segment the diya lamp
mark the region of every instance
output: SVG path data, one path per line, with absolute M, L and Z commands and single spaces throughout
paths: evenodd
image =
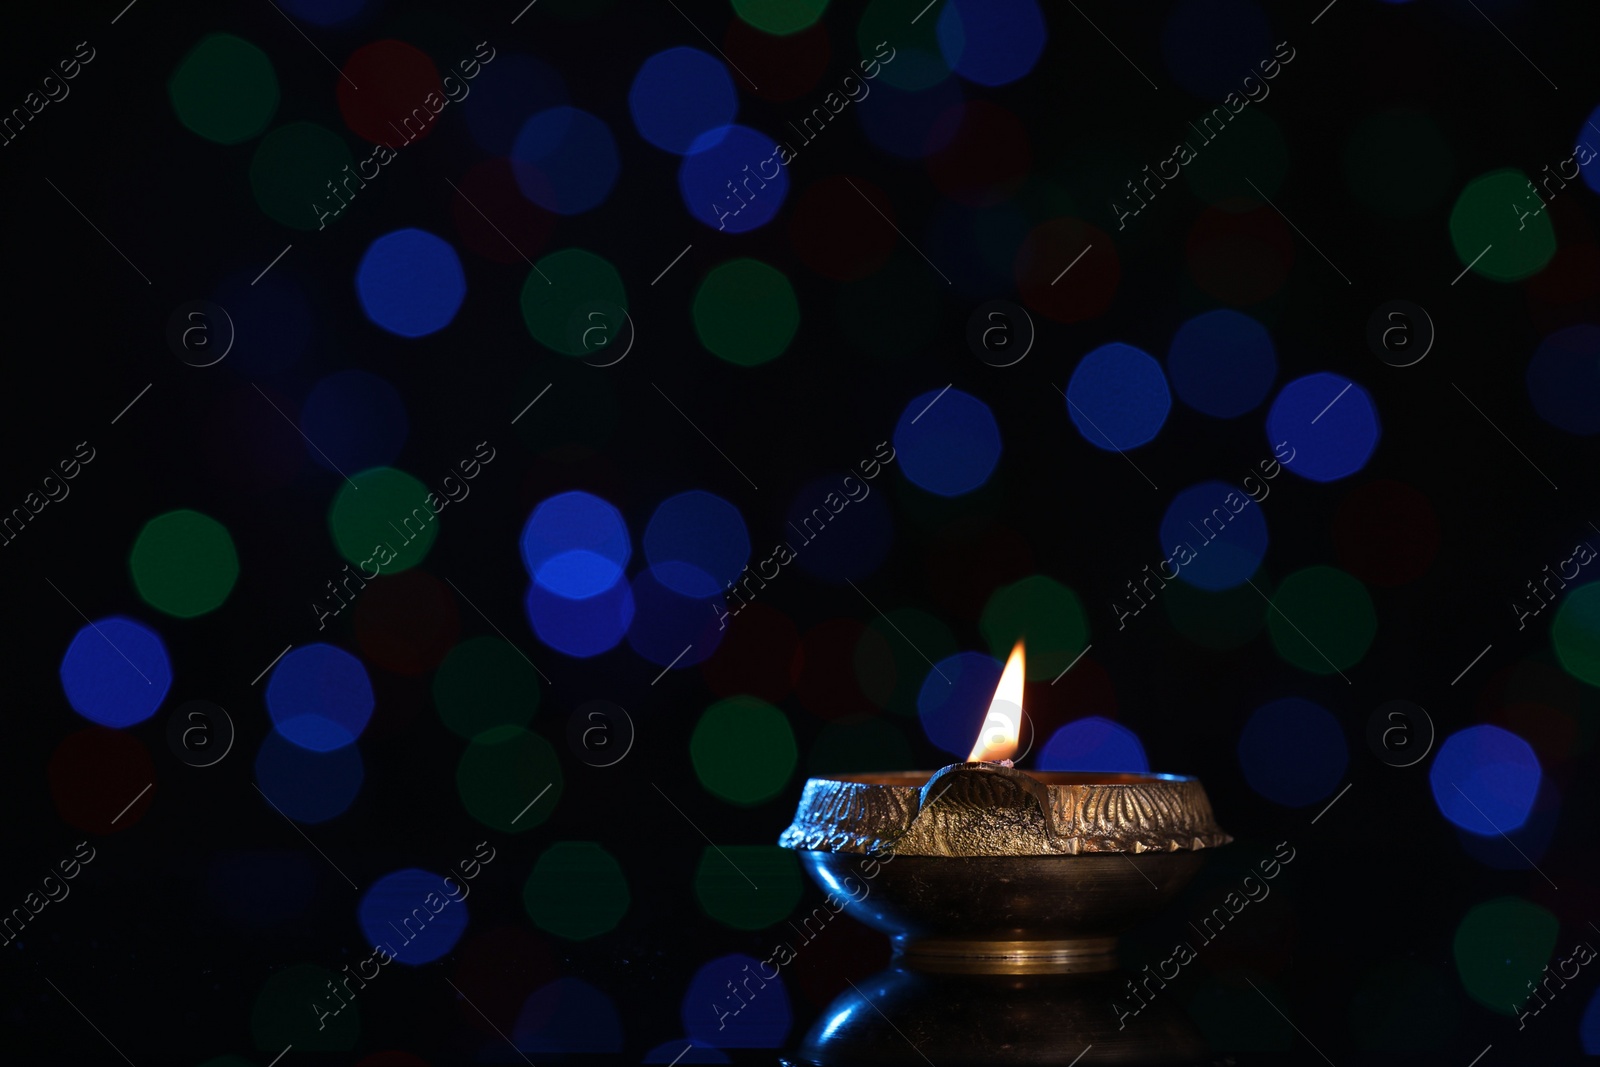
M 1199 871 L 1206 850 L 1228 843 L 1198 779 L 1170 774 L 1026 771 L 1012 765 L 1021 733 L 1025 651 L 1019 641 L 1008 660 L 969 760 L 934 771 L 859 773 L 807 780 L 793 821 L 778 844 L 796 850 L 812 879 L 858 920 L 891 936 L 896 958 L 890 969 L 854 986 L 827 1008 L 788 1064 L 1069 1064 L 1092 1043 L 1095 1063 L 1201 1062 L 1205 1047 L 1173 998 L 1152 998 L 1152 1010 L 1121 1026 L 1111 1003 L 1130 998 L 1117 958 L 1117 936 L 1157 913 Z

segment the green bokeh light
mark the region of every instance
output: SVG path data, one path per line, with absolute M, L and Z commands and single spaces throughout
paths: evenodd
M 1265 578 L 1259 572 L 1251 579 L 1256 589 L 1247 584 L 1216 592 L 1204 590 L 1183 581 L 1170 582 L 1161 592 L 1165 610 L 1174 628 L 1190 640 L 1206 648 L 1225 651 L 1242 647 L 1258 635 L 1266 621 L 1267 602 L 1262 599 L 1262 594 L 1272 595 Z
M 520 303 L 525 325 L 536 341 L 559 354 L 572 357 L 595 356 L 599 363 L 615 356 L 606 350 L 613 341 L 618 341 L 625 325 L 617 313 L 628 311 L 627 291 L 615 267 L 608 260 L 580 248 L 568 248 L 542 256 L 521 289 Z
M 327 224 L 314 205 L 322 204 L 326 212 L 335 209 L 326 183 L 337 182 L 345 165 L 355 169 L 355 161 L 343 139 L 320 125 L 308 122 L 294 122 L 272 131 L 257 144 L 250 166 L 250 183 L 256 203 L 270 217 L 281 224 L 302 230 L 317 230 Z
M 1209 979 L 1198 991 L 1188 1006 L 1189 1013 L 1215 1052 L 1286 1052 L 1298 1039 L 1293 1028 L 1281 1012 L 1288 1003 L 1282 992 L 1272 981 L 1257 973 L 1250 978 L 1256 989 L 1246 982 L 1243 973 L 1235 971 Z M 1124 1007 L 1137 1007 L 1136 1003 Z
M 539 707 L 541 692 L 536 671 L 522 653 L 514 646 L 500 638 L 486 635 L 464 641 L 453 648 L 440 665 L 433 679 L 434 700 L 442 721 L 454 733 L 468 740 L 486 731 L 501 726 L 526 727 Z
M 911 13 L 901 0 L 871 0 L 861 17 L 856 36 L 860 61 L 879 61 L 878 76 L 897 89 L 912 91 L 925 89 L 937 84 L 950 75 L 950 69 L 943 59 L 937 33 L 938 13 L 910 24 Z M 880 44 L 884 46 L 881 54 L 890 59 L 886 64 L 878 57 Z
M 350 1051 L 356 1047 L 361 1034 L 359 1001 L 347 1004 L 343 1009 L 322 1018 L 312 1010 L 313 1003 L 320 1005 L 325 1012 L 334 1012 L 340 1004 L 328 984 L 348 998 L 341 980 L 345 976 L 313 964 L 298 964 L 276 972 L 264 982 L 251 1011 L 251 1033 L 259 1052 L 276 1054 L 292 1043 L 298 1051 Z M 351 988 L 360 988 L 353 980 Z
M 805 29 L 816 23 L 827 8 L 828 0 L 732 0 L 733 9 L 740 19 L 756 29 L 775 36 L 787 36 Z
M 552 746 L 538 735 L 519 727 L 501 726 L 477 735 L 469 744 L 459 760 L 456 777 L 458 794 L 469 813 L 482 824 L 509 833 L 521 833 L 537 827 L 554 811 L 562 793 L 563 779 L 558 758 Z
M 1345 179 L 1357 200 L 1370 209 L 1395 217 L 1413 217 L 1437 208 L 1447 196 L 1455 174 L 1455 159 L 1448 141 L 1433 119 L 1420 111 L 1396 110 L 1367 115 L 1357 126 L 1344 147 L 1343 164 Z
M 799 325 L 799 305 L 789 280 L 777 269 L 754 259 L 742 258 L 723 263 L 711 271 L 700 284 L 693 301 L 692 316 L 696 332 L 703 346 L 721 359 L 741 366 L 754 366 L 773 360 L 787 348 Z
M 854 658 L 854 665 L 863 693 L 892 713 L 911 717 L 917 714 L 916 701 L 930 661 L 938 662 L 960 650 L 952 633 L 937 617 L 914 608 L 900 607 L 874 618 L 858 643 Z M 885 662 L 884 649 L 890 658 Z
M 773 845 L 737 846 L 733 845 L 707 846 L 702 850 L 694 878 L 695 895 L 707 915 L 729 926 L 743 930 L 762 929 L 784 920 L 793 912 L 801 898 L 803 882 L 795 852 Z
M 181 61 L 168 82 L 168 94 L 180 123 L 197 135 L 220 144 L 237 144 L 261 133 L 275 112 L 279 101 L 279 86 L 272 64 L 264 52 L 251 43 L 230 34 L 214 33 L 200 40 Z
M 631 896 L 627 879 L 616 859 L 596 842 L 558 842 L 545 851 L 536 862 L 524 886 L 523 901 L 525 909 L 536 925 L 548 932 L 576 941 L 598 936 L 614 929 L 628 910 Z
M 1448 976 L 1437 969 L 1412 960 L 1398 959 L 1383 963 L 1364 978 L 1353 995 L 1350 1006 L 1351 1027 L 1357 1046 L 1364 1051 L 1389 1052 L 1420 1052 L 1441 1050 L 1455 1035 L 1461 1014 L 1459 998 Z
M 912 770 L 916 766 L 912 748 L 904 732 L 889 721 L 874 716 L 859 722 L 837 721 L 826 723 L 808 754 L 806 764 L 809 773 L 816 776 L 877 771 Z
M 431 492 L 413 476 L 393 468 L 379 467 L 354 474 L 340 489 L 329 511 L 329 528 L 339 553 L 367 576 L 376 568 L 384 574 L 398 573 L 422 562 L 437 537 L 440 519 L 426 501 Z
M 980 628 L 994 656 L 1004 663 L 1019 637 L 1025 641 L 1026 679 L 1032 681 L 1056 678 L 1083 651 L 1088 635 L 1088 625 L 1079 599 L 1072 590 L 1047 576 L 1033 575 L 996 590 L 984 607 L 980 620 Z
M 1540 200 L 1529 187 L 1527 176 L 1519 170 L 1503 169 L 1479 176 L 1468 183 L 1459 196 L 1450 214 L 1449 227 L 1453 247 L 1463 267 L 1470 266 L 1473 272 L 1495 281 L 1508 282 L 1520 280 L 1542 271 L 1558 248 L 1548 210 L 1540 210 Z M 1538 214 L 1520 217 L 1519 210 Z
M 153 608 L 181 618 L 191 618 L 215 610 L 227 599 L 237 579 L 240 565 L 232 539 L 224 525 L 196 511 L 181 509 L 158 516 L 145 524 L 136 539 L 129 557 L 132 580 L 141 597 Z
M 939 279 L 923 266 L 897 254 L 882 269 L 865 279 L 839 285 L 836 301 L 836 314 L 840 327 L 850 344 L 863 353 L 890 361 L 901 360 L 931 344 L 939 332 L 943 317 L 942 305 L 935 289 Z M 884 313 L 889 308 L 896 309 L 894 314 Z
M 1178 133 L 1190 132 L 1190 136 L 1181 138 L 1197 153 L 1181 170 L 1194 194 L 1203 201 L 1216 205 L 1235 197 L 1251 198 L 1252 206 L 1262 193 L 1271 198 L 1278 193 L 1287 174 L 1289 163 L 1287 144 L 1278 124 L 1255 106 L 1247 106 L 1228 124 L 1226 137 L 1219 137 L 1212 144 L 1186 128 Z M 1260 188 L 1260 195 L 1250 187 L 1251 180 Z
M 1574 677 L 1593 686 L 1600 686 L 1600 582 L 1586 584 L 1571 591 L 1559 606 L 1551 625 L 1551 640 L 1562 667 Z
M 749 806 L 771 799 L 783 789 L 796 766 L 798 753 L 788 718 L 774 706 L 751 696 L 734 696 L 711 705 L 697 723 L 690 741 L 691 757 L 699 780 L 709 792 L 731 803 Z
M 1272 609 L 1267 614 L 1268 630 L 1275 649 L 1284 660 L 1313 674 L 1333 674 L 1361 661 L 1376 634 L 1377 620 L 1371 599 L 1361 582 L 1343 571 L 1327 566 L 1312 566 L 1294 573 L 1285 578 L 1272 598 Z
M 1453 945 L 1457 973 L 1468 994 L 1488 1008 L 1504 1015 L 1513 1015 L 1529 998 L 1529 982 L 1537 982 L 1555 947 L 1559 924 L 1550 911 L 1517 897 L 1502 897 L 1482 903 L 1469 911 L 1458 926 Z

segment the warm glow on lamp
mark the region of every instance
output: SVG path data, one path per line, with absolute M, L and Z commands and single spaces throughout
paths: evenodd
M 1009 761 L 1016 753 L 1019 746 L 1025 674 L 1023 642 L 1019 639 L 1008 658 L 984 721 L 969 757 L 968 762 L 987 761 Z

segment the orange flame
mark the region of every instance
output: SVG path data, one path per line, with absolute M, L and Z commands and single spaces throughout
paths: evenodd
M 1025 675 L 1024 643 L 1019 639 L 1008 658 L 983 724 L 968 759 L 969 762 L 1008 760 L 1016 754 L 1019 745 Z

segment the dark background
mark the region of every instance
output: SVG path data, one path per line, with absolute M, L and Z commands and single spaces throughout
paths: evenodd
M 1577 1020 L 1595 985 L 1588 972 L 1524 1030 L 1468 998 L 1454 975 L 1451 937 L 1473 904 L 1514 893 L 1557 915 L 1561 954 L 1600 916 L 1592 837 L 1595 693 L 1558 670 L 1544 619 L 1519 633 L 1507 602 L 1600 518 L 1591 490 L 1594 446 L 1537 418 L 1522 373 L 1543 332 L 1600 315 L 1600 279 L 1584 273 L 1556 321 L 1532 315 L 1527 287 L 1459 273 L 1446 224 L 1450 201 L 1407 222 L 1375 216 L 1349 195 L 1339 156 L 1355 121 L 1380 107 L 1417 106 L 1444 130 L 1456 163 L 1452 192 L 1482 171 L 1562 161 L 1597 96 L 1593 19 L 1578 6 L 1481 5 L 1560 88 L 1554 90 L 1470 4 L 1339 2 L 1311 27 L 1318 5 L 1274 6 L 1268 18 L 1299 52 L 1261 105 L 1288 138 L 1290 167 L 1276 201 L 1353 282 L 1297 237 L 1287 285 L 1247 311 L 1272 330 L 1282 382 L 1322 369 L 1354 378 L 1377 402 L 1384 436 L 1364 471 L 1328 486 L 1282 474 L 1268 502 L 1270 580 L 1336 557 L 1329 527 L 1345 493 L 1374 478 L 1400 479 L 1429 497 L 1443 537 L 1424 577 L 1374 594 L 1378 637 L 1348 678 L 1312 676 L 1277 659 L 1264 633 L 1234 653 L 1199 648 L 1152 610 L 1118 633 L 1109 603 L 1155 554 L 1153 532 L 1174 489 L 1208 478 L 1236 481 L 1269 451 L 1258 413 L 1222 423 L 1175 405 L 1166 428 L 1134 457 L 1163 491 L 1076 434 L 1057 390 L 1086 350 L 1117 339 L 1162 356 L 1178 324 L 1213 305 L 1184 265 L 1185 236 L 1206 206 L 1178 181 L 1120 234 L 1107 203 L 1121 178 L 1074 165 L 1089 147 L 1154 164 L 1173 131 L 1210 107 L 1165 76 L 1160 14 L 1095 3 L 1083 11 L 1160 86 L 1152 88 L 1072 6 L 1049 6 L 1050 41 L 1032 76 L 1002 89 L 965 88 L 1023 120 L 1035 168 L 1067 188 L 1080 218 L 1112 238 L 1122 277 L 1105 313 L 1070 325 L 1036 313 L 1036 348 L 1014 368 L 987 367 L 965 344 L 966 319 L 986 298 L 1018 299 L 1014 281 L 941 263 L 959 286 L 925 272 L 941 316 L 936 341 L 897 361 L 859 351 L 833 324 L 837 284 L 810 271 L 792 253 L 786 222 L 798 191 L 837 172 L 875 182 L 916 244 L 941 198 L 921 166 L 878 153 L 848 113 L 792 166 L 790 202 L 772 224 L 745 235 L 717 234 L 689 218 L 676 192 L 676 159 L 643 143 L 627 118 L 626 89 L 640 61 L 664 47 L 705 44 L 672 5 L 622 2 L 589 19 L 560 19 L 542 1 L 512 27 L 516 6 L 375 4 L 354 25 L 303 28 L 336 63 L 367 41 L 398 35 L 448 63 L 478 39 L 536 55 L 561 69 L 572 101 L 612 124 L 623 174 L 601 209 L 558 221 L 544 250 L 583 246 L 611 260 L 627 283 L 637 348 L 615 368 L 587 369 L 532 342 L 516 309 L 526 270 L 463 253 L 469 296 L 449 329 L 409 342 L 372 327 L 352 298 L 351 272 L 371 239 L 410 224 L 455 240 L 445 183 L 483 156 L 450 110 L 325 232 L 291 232 L 257 210 L 245 179 L 250 147 L 203 143 L 174 120 L 165 78 L 205 32 L 231 31 L 268 52 L 283 88 L 277 122 L 308 117 L 340 130 L 332 70 L 271 6 L 138 3 L 112 27 L 119 3 L 13 11 L 0 50 L 0 106 L 10 107 L 82 39 L 99 55 L 0 157 L 6 216 L 6 350 L 0 505 L 10 508 L 83 439 L 98 457 L 0 556 L 7 608 L 2 906 L 10 909 L 86 836 L 100 855 L 4 954 L 4 1047 L 81 1062 L 121 1062 L 45 980 L 50 979 L 135 1063 L 196 1063 L 229 1052 L 270 1060 L 250 1039 L 249 1008 L 267 975 L 293 962 L 337 967 L 363 954 L 352 889 L 252 790 L 252 761 L 268 722 L 254 678 L 285 644 L 313 640 L 306 604 L 341 567 L 324 518 L 339 477 L 304 459 L 287 482 L 263 484 L 238 451 L 255 428 L 216 417 L 260 401 L 236 367 L 190 368 L 174 357 L 163 336 L 173 308 L 273 259 L 312 297 L 316 336 L 300 364 L 262 384 L 294 405 L 331 370 L 369 368 L 401 388 L 412 429 L 397 464 L 431 485 L 484 438 L 499 450 L 458 515 L 446 514 L 425 570 L 452 578 L 552 678 L 533 726 L 562 752 L 565 786 L 554 816 L 530 833 L 505 836 L 470 819 L 453 788 L 459 741 L 437 721 L 428 680 L 370 668 L 379 705 L 361 744 L 368 780 L 349 814 L 308 831 L 360 886 L 399 866 L 447 867 L 485 837 L 500 850 L 475 887 L 469 932 L 530 926 L 519 897 L 533 858 L 553 840 L 597 840 L 618 857 L 632 885 L 632 907 L 615 932 L 578 944 L 537 933 L 546 953 L 508 984 L 581 976 L 615 999 L 630 1061 L 682 1033 L 679 1004 L 695 967 L 730 951 L 766 957 L 774 931 L 737 932 L 703 915 L 691 887 L 703 840 L 652 783 L 719 843 L 771 843 L 788 822 L 823 718 L 785 697 L 803 758 L 786 792 L 744 811 L 708 795 L 692 774 L 686 738 L 713 693 L 698 668 L 667 673 L 623 647 L 592 660 L 570 660 L 541 645 L 527 626 L 516 534 L 537 500 L 579 486 L 614 501 L 636 535 L 664 496 L 703 487 L 740 507 L 760 557 L 801 486 L 868 457 L 912 398 L 952 382 L 994 410 L 1006 450 L 988 486 L 953 502 L 931 497 L 888 468 L 895 547 L 862 588 L 880 607 L 918 606 L 945 621 L 965 649 L 985 648 L 976 617 L 993 588 L 1036 572 L 1074 588 L 1089 614 L 1092 654 L 1115 693 L 1032 684 L 1027 707 L 1045 725 L 1109 713 L 1140 735 L 1154 769 L 1199 775 L 1235 844 L 1175 908 L 1123 943 L 1133 965 L 1163 958 L 1208 894 L 1282 839 L 1298 850 L 1269 903 L 1254 907 L 1174 985 L 1188 1001 L 1216 974 L 1268 975 L 1295 1024 L 1337 1063 L 1366 1062 L 1351 1023 L 1353 998 L 1374 967 L 1401 959 L 1436 977 L 1386 1006 L 1398 1043 L 1415 1017 L 1448 1018 L 1440 1039 L 1405 1059 L 1464 1063 L 1493 1042 L 1486 1064 L 1578 1059 Z M 1431 800 L 1425 767 L 1387 768 L 1364 743 L 1369 712 L 1396 697 L 1427 707 L 1441 736 L 1537 699 L 1577 725 L 1564 751 L 1538 750 L 1561 809 L 1541 870 L 1491 868 L 1470 856 Z M 123 612 L 156 624 L 173 655 L 174 684 L 160 713 L 130 730 L 155 762 L 156 786 L 115 833 L 83 832 L 60 816 L 44 771 L 62 738 L 87 726 L 64 702 L 55 667 L 82 618 L 46 580 L 92 619 Z M 1267 802 L 1247 787 L 1234 752 L 1240 727 L 1262 701 L 1293 694 L 1333 709 L 1350 739 L 1349 791 L 1325 817 Z M 177 506 L 201 509 L 229 527 L 242 560 L 238 585 L 222 609 L 197 621 L 164 619 L 142 605 L 128 577 L 128 550 L 144 521 Z M 803 325 L 784 357 L 752 371 L 720 363 L 697 345 L 686 309 L 699 276 L 737 254 L 773 263 L 797 286 Z M 400 1048 L 435 1062 L 507 1062 L 511 1053 L 445 985 L 451 955 L 363 994 L 361 1046 L 329 1063 Z M 229 915 L 205 886 L 217 853 L 237 848 L 304 853 L 317 885 L 303 913 L 265 924 Z M 795 1039 L 832 995 L 887 961 L 885 941 L 843 918 L 794 968 Z M 196 697 L 222 703 L 240 731 L 233 754 L 214 768 L 186 768 L 166 747 L 169 709 Z M 639 734 L 629 758 L 609 769 L 588 768 L 565 745 L 567 715 L 596 697 L 628 708 Z M 1384 365 L 1363 337 L 1371 310 L 1396 297 L 1424 305 L 1439 332 L 1432 354 L 1408 369 Z M 877 617 L 857 592 L 791 569 L 762 598 L 805 633 L 820 622 Z M 1563 253 L 1594 244 L 1595 194 L 1576 182 L 1549 207 Z M 828 83 L 854 60 L 855 6 L 836 3 L 824 19 L 834 49 Z M 806 108 L 819 89 L 787 104 L 741 94 L 741 122 L 770 131 Z M 755 491 L 658 395 L 654 382 L 762 486 Z M 680 4 L 719 44 L 732 15 L 725 5 Z M 1279 1020 L 1268 1015 L 1239 1039 L 1239 1051 L 1278 1047 Z M 1552 489 L 1451 385 L 1473 398 L 1561 489 Z M 149 285 L 49 186 L 52 181 L 151 279 Z M 949 762 L 902 719 L 921 767 Z M 509 420 L 549 382 L 556 388 L 513 429 Z M 462 603 L 462 637 L 492 632 Z M 656 287 L 648 283 L 690 241 L 695 247 Z M 149 382 L 154 386 L 114 427 L 109 421 Z M 347 614 L 329 639 L 353 649 Z

